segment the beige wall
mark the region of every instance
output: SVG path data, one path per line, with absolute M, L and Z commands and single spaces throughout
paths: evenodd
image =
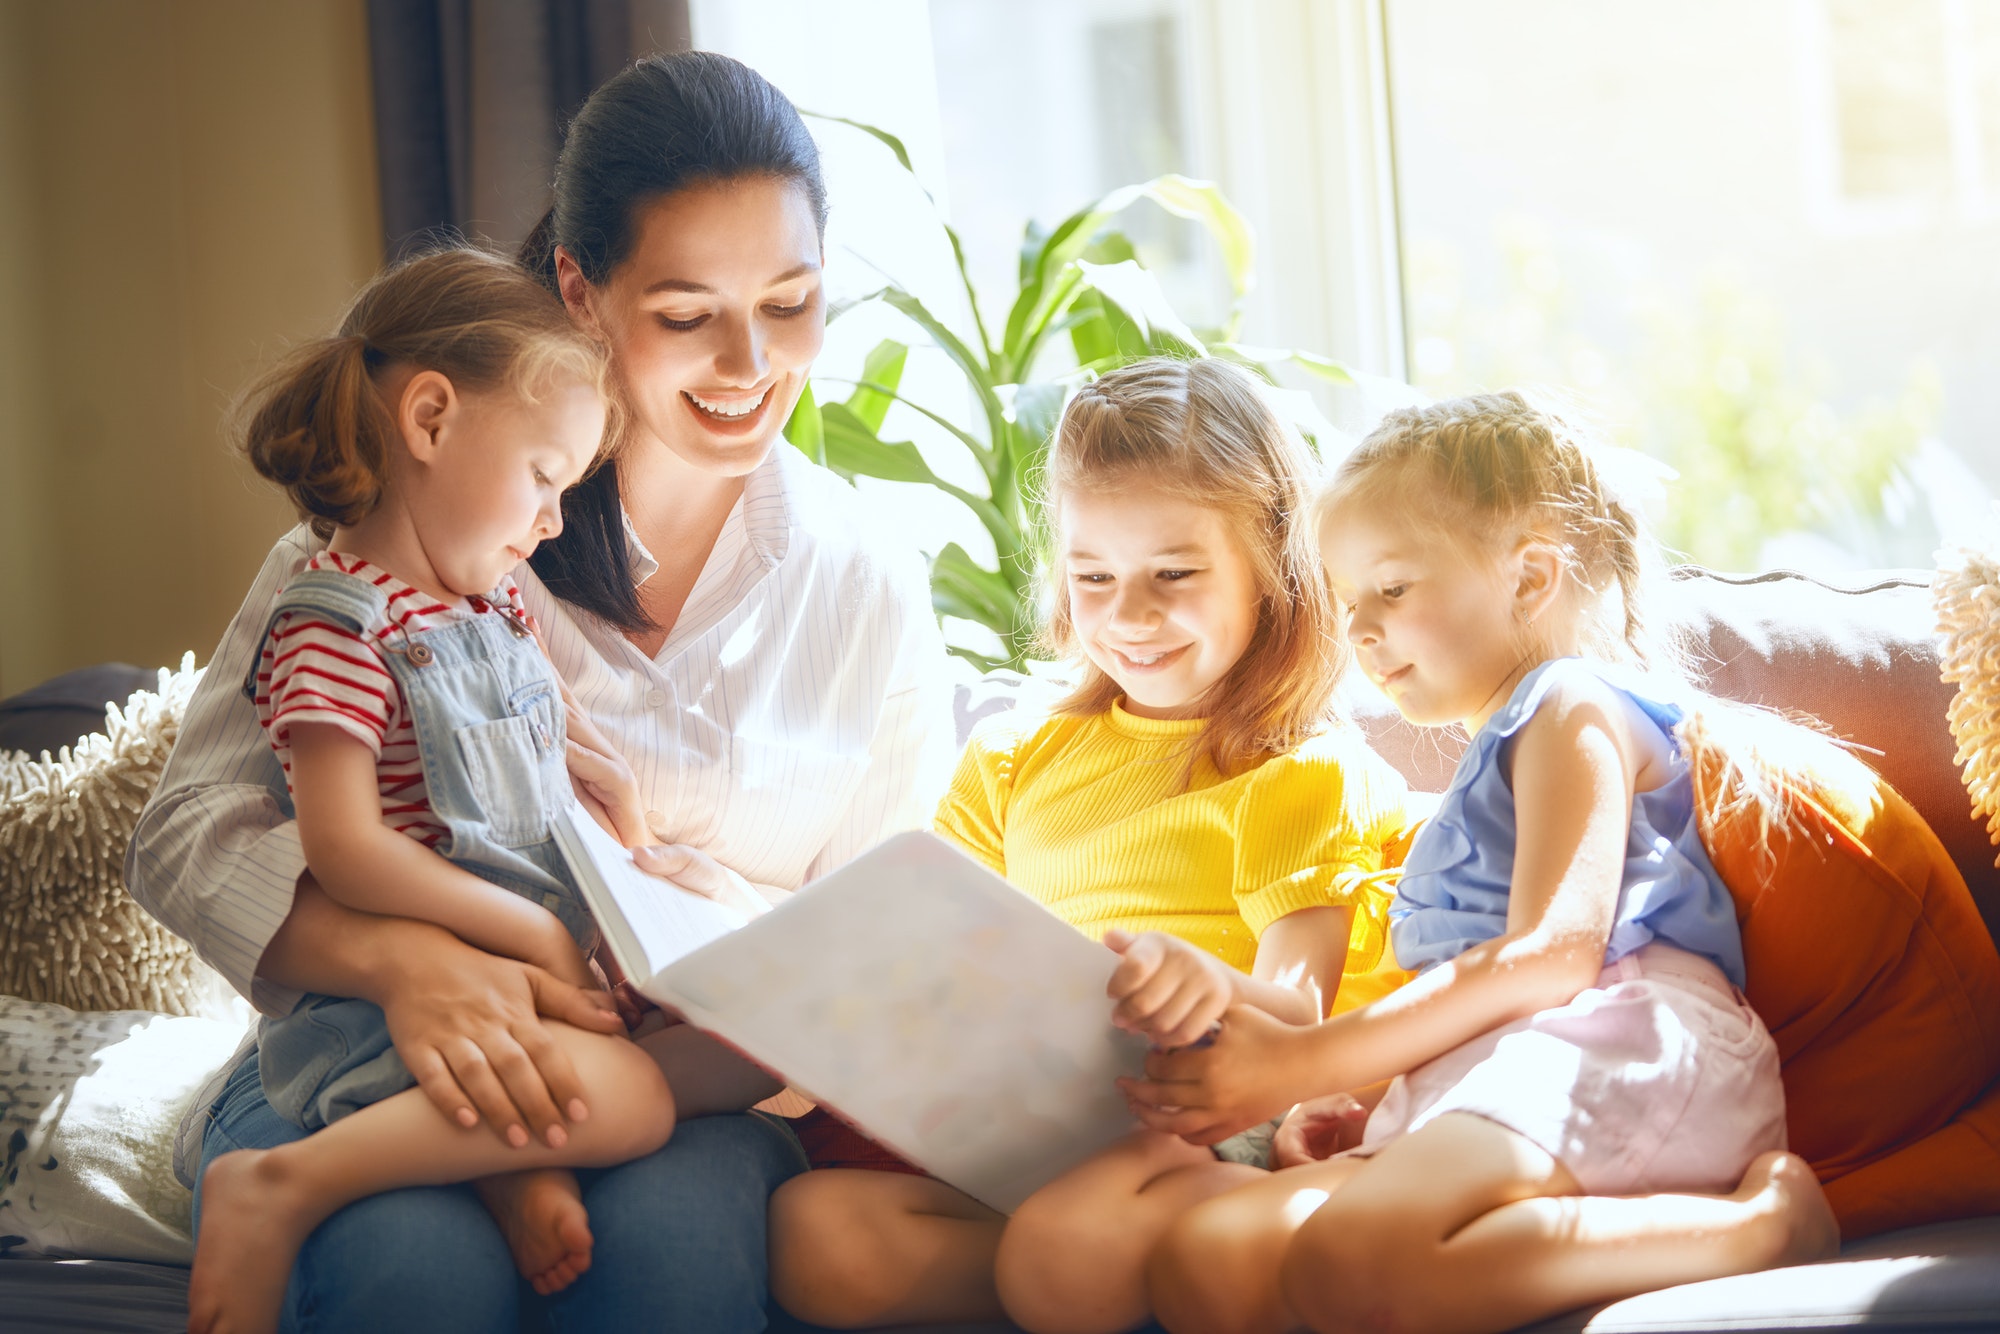
M 289 340 L 323 330 L 381 260 L 363 0 L 0 0 L 0 694 L 10 694 L 69 668 L 114 658 L 149 666 L 173 662 L 188 648 L 206 660 L 271 542 L 290 522 L 288 507 L 233 456 L 219 426 L 230 397 Z

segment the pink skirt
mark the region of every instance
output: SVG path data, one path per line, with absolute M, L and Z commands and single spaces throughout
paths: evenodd
M 1712 962 L 1657 941 L 1605 968 L 1594 986 L 1568 1003 L 1490 1031 L 1395 1080 L 1369 1120 L 1356 1156 L 1366 1156 L 1448 1112 L 1468 1112 L 1500 1124 L 1538 1145 L 1565 1166 L 1588 1195 L 1624 1195 L 1669 1191 L 1725 1192 L 1734 1189 L 1755 1156 L 1786 1147 L 1783 1094 L 1775 1045 L 1760 1018 Z

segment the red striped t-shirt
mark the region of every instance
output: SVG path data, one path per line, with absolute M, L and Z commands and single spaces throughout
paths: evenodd
M 489 598 L 470 598 L 466 608 L 451 608 L 357 556 L 323 550 L 308 562 L 307 570 L 332 569 L 368 580 L 388 593 L 385 619 L 356 633 L 303 610 L 279 617 L 263 645 L 255 701 L 258 716 L 290 782 L 289 727 L 298 722 L 333 724 L 369 747 L 377 761 L 378 786 L 384 822 L 432 847 L 447 833 L 430 807 L 412 720 L 384 660 L 388 636 L 423 631 L 469 616 L 498 612 L 526 617 L 515 582 L 508 576 Z

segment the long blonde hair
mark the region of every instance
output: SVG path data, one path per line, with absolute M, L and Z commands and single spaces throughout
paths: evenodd
M 1788 785 L 1809 786 L 1812 776 L 1856 763 L 1809 720 L 1717 698 L 1696 688 L 1684 630 L 1660 621 L 1653 605 L 1666 578 L 1665 563 L 1640 511 L 1617 498 L 1602 473 L 1603 448 L 1571 413 L 1512 390 L 1469 396 L 1392 412 L 1337 468 L 1314 503 L 1312 529 L 1317 536 L 1349 506 L 1390 506 L 1420 517 L 1439 539 L 1484 552 L 1502 552 L 1524 538 L 1544 542 L 1559 552 L 1568 573 L 1583 654 L 1642 670 L 1685 696 L 1688 706 L 1677 736 L 1691 763 L 1716 780 L 1704 785 L 1708 826 L 1747 809 L 1765 833 L 1789 815 Z
M 1136 483 L 1160 489 L 1220 513 L 1247 556 L 1259 600 L 1256 626 L 1244 654 L 1215 686 L 1200 746 L 1220 773 L 1237 773 L 1294 748 L 1335 717 L 1334 692 L 1348 659 L 1345 641 L 1336 635 L 1332 604 L 1307 513 L 1318 465 L 1302 439 L 1276 419 L 1249 373 L 1224 361 L 1149 359 L 1116 370 L 1079 391 L 1068 404 L 1050 448 L 1043 488 L 1052 524 L 1069 496 Z M 1082 656 L 1059 554 L 1047 562 L 1046 646 L 1077 663 L 1082 680 L 1059 708 L 1077 714 L 1105 713 L 1122 693 L 1116 682 Z

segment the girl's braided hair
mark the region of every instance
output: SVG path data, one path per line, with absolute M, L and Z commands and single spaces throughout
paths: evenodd
M 1578 594 L 1584 650 L 1596 657 L 1678 675 L 1685 666 L 1676 638 L 1653 623 L 1646 603 L 1661 571 L 1658 554 L 1639 512 L 1615 495 L 1603 477 L 1600 451 L 1574 417 L 1510 389 L 1394 411 L 1344 460 L 1316 504 L 1314 530 L 1321 531 L 1335 504 L 1403 501 L 1421 495 L 1441 536 L 1494 548 L 1530 536 L 1559 550 Z

